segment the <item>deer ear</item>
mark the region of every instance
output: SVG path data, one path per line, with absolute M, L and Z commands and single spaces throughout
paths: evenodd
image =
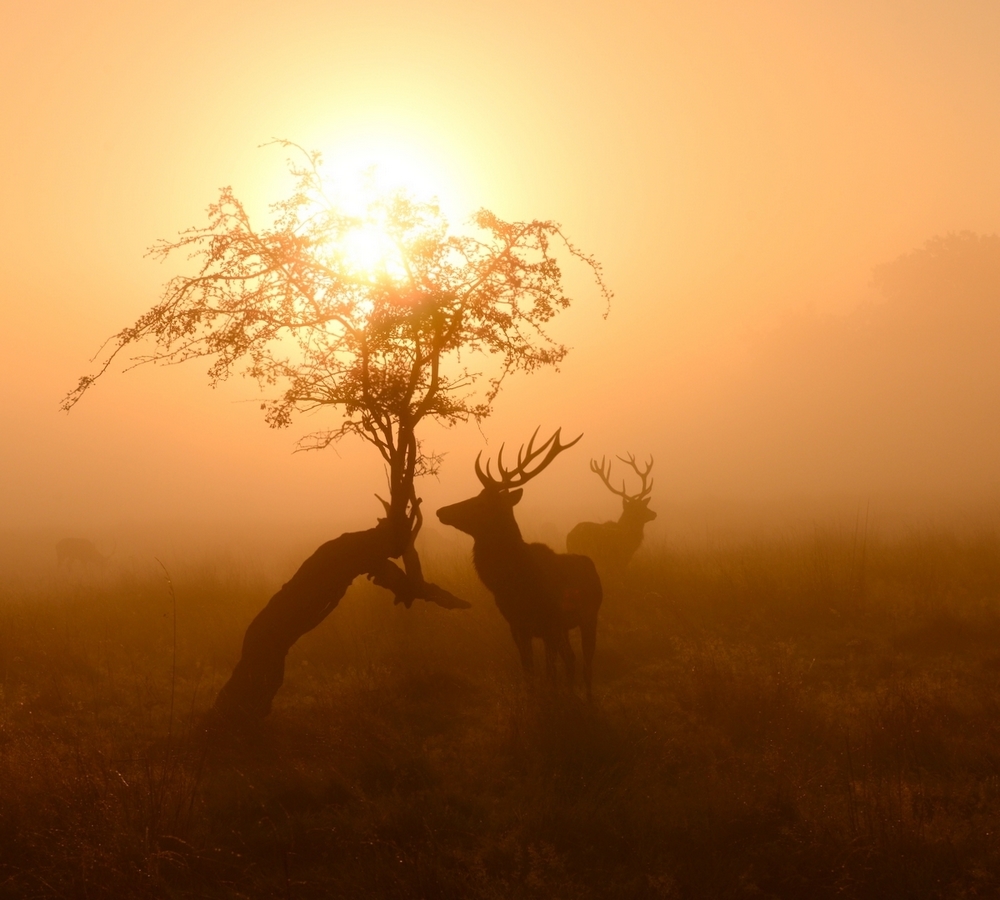
M 507 496 L 509 505 L 512 506 L 516 505 L 521 500 L 523 493 L 523 489 L 518 489 L 507 492 Z

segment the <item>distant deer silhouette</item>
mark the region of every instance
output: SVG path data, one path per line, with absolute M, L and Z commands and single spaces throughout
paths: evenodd
M 602 584 L 592 561 L 583 556 L 557 553 L 543 543 L 525 543 L 512 511 L 523 495 L 523 486 L 547 467 L 562 452 L 575 444 L 580 438 L 562 446 L 559 430 L 540 447 L 534 447 L 537 428 L 526 448 L 521 447 L 515 468 L 506 471 L 502 460 L 503 446 L 497 457 L 498 478 L 493 477 L 488 461 L 484 473 L 477 455 L 474 469 L 484 489 L 476 496 L 437 510 L 439 520 L 474 537 L 473 563 L 480 578 L 494 596 L 497 607 L 508 622 L 527 677 L 533 674 L 532 638 L 541 638 L 545 646 L 547 675 L 554 680 L 556 654 L 563 658 L 571 688 L 575 678 L 575 657 L 567 635 L 572 628 L 580 627 L 583 656 L 583 677 L 588 701 L 591 697 L 592 663 L 596 644 L 597 616 L 602 600 Z M 532 470 L 528 467 L 544 454 Z
M 94 566 L 99 567 L 105 566 L 110 559 L 110 554 L 106 556 L 102 555 L 91 541 L 83 538 L 66 538 L 59 541 L 56 545 L 56 552 L 57 566 L 71 568 L 76 564 L 86 567 Z
M 600 465 L 592 458 L 590 468 L 611 492 L 622 498 L 622 514 L 618 520 L 601 523 L 585 522 L 579 523 L 569 533 L 566 540 L 568 552 L 585 555 L 593 560 L 602 576 L 613 581 L 619 581 L 634 554 L 642 542 L 645 523 L 655 519 L 657 514 L 648 507 L 653 484 L 651 480 L 647 483 L 653 464 L 652 456 L 641 471 L 633 454 L 628 454 L 628 458 L 617 458 L 630 466 L 641 479 L 641 489 L 633 495 L 626 492 L 624 478 L 621 490 L 616 489 L 610 482 L 611 462 L 602 457 Z

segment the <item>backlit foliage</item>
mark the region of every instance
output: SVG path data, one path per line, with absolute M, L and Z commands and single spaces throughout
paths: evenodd
M 295 188 L 289 197 L 273 205 L 271 223 L 259 229 L 230 187 L 208 209 L 208 225 L 183 232 L 177 240 L 158 242 L 149 253 L 160 259 L 182 252 L 198 262 L 197 272 L 171 279 L 160 302 L 102 347 L 97 373 L 83 377 L 62 404 L 69 410 L 127 347 L 136 349 L 130 363 L 174 363 L 201 357 L 211 360 L 208 375 L 213 385 L 235 373 L 248 375 L 275 394 L 261 405 L 271 427 L 287 427 L 297 413 L 337 406 L 339 423 L 302 439 L 302 448 L 321 448 L 350 433 L 375 444 L 389 467 L 394 507 L 411 499 L 413 475 L 434 470 L 439 460 L 419 449 L 416 425 L 427 416 L 447 425 L 487 416 L 507 374 L 558 365 L 568 350 L 545 331 L 549 321 L 572 301 L 562 291 L 560 268 L 552 247 L 561 247 L 590 267 L 605 300 L 611 300 L 597 261 L 572 245 L 553 221 L 506 222 L 484 209 L 473 216 L 469 233 L 452 233 L 438 206 L 398 191 L 370 199 L 359 213 L 345 210 L 324 182 L 321 155 L 282 141 L 302 157 L 289 165 Z

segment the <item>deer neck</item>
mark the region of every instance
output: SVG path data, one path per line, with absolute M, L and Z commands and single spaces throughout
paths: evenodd
M 526 545 L 512 513 L 509 518 L 496 523 L 487 531 L 476 536 L 473 548 L 473 561 L 476 569 L 485 584 L 489 587 L 503 581 L 505 574 L 510 570 L 514 558 L 518 556 Z
M 636 546 L 642 541 L 645 523 L 644 521 L 627 511 L 623 511 L 617 523 L 620 531 L 628 540 L 635 542 Z

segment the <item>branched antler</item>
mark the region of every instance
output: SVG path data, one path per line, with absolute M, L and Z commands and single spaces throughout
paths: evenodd
M 639 500 L 644 499 L 652 492 L 653 480 L 647 481 L 653 465 L 653 456 L 650 457 L 644 469 L 640 470 L 634 455 L 630 453 L 627 458 L 618 455 L 617 458 L 631 467 L 640 478 L 642 483 L 639 492 L 635 494 L 629 494 L 626 490 L 624 477 L 621 490 L 616 489 L 610 482 L 611 462 L 606 460 L 603 456 L 599 466 L 594 458 L 590 462 L 590 470 L 597 475 L 611 492 L 625 500 Z
M 481 453 L 476 457 L 475 468 L 477 476 L 484 487 L 505 490 L 522 486 L 539 474 L 563 451 L 573 446 L 582 438 L 582 434 L 567 444 L 560 444 L 561 429 L 557 429 L 555 433 L 538 448 L 534 448 L 534 442 L 540 428 L 536 428 L 526 448 L 523 444 L 519 451 L 515 468 L 508 470 L 503 465 L 502 456 L 505 445 L 501 445 L 497 458 L 497 465 L 499 480 L 491 473 L 489 459 L 484 473 L 480 463 Z M 544 459 L 529 471 L 528 466 L 544 453 Z

